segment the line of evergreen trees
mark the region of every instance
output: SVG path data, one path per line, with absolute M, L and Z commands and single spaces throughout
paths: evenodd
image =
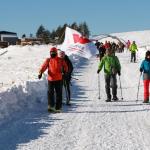
M 72 25 L 65 24 L 62 26 L 58 26 L 56 30 L 52 30 L 52 32 L 51 32 L 42 25 L 41 24 L 36 33 L 36 37 L 39 38 L 41 38 L 45 44 L 52 43 L 60 44 L 64 41 L 65 33 L 66 26 L 76 30 L 80 32 L 83 35 L 87 37 L 89 37 L 90 33 L 89 28 L 86 22 L 80 23 L 79 25 L 75 22 L 71 24 Z

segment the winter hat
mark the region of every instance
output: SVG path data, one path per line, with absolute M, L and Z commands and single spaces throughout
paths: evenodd
M 56 47 L 52 47 L 50 50 L 50 52 L 57 52 L 57 48 Z
M 52 47 L 50 50 L 50 55 L 57 55 L 57 48 L 56 47 Z

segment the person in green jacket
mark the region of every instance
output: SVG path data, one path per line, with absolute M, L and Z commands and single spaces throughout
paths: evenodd
M 132 62 L 134 58 L 134 62 L 136 62 L 136 51 L 138 51 L 137 45 L 136 45 L 135 41 L 133 41 L 129 49 L 131 52 L 131 62 Z
M 112 100 L 116 101 L 118 100 L 117 93 L 117 80 L 116 75 L 118 74 L 120 77 L 121 73 L 121 67 L 120 62 L 117 56 L 115 56 L 112 49 L 110 48 L 109 48 L 106 50 L 106 54 L 102 59 L 99 64 L 97 72 L 98 74 L 102 69 L 104 66 L 104 73 L 105 83 L 105 87 L 107 98 L 106 102 L 110 102 Z M 111 97 L 110 86 L 112 87 L 112 92 L 113 98 Z

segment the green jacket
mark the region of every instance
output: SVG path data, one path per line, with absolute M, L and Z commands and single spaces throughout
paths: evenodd
M 116 74 L 121 71 L 121 66 L 119 60 L 117 56 L 111 55 L 112 56 L 105 55 L 102 59 L 99 64 L 98 69 L 101 71 L 104 65 L 104 73 L 109 75 L 114 74 Z
M 137 49 L 137 45 L 135 44 L 131 44 L 130 48 L 129 48 L 131 52 L 135 52 L 139 49 Z

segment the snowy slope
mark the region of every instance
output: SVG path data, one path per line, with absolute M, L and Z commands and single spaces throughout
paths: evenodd
M 116 33 L 111 35 L 113 35 L 123 39 L 126 41 L 129 39 L 132 41 L 136 41 L 136 43 L 137 43 L 139 47 L 149 45 L 150 47 L 150 35 L 149 37 L 150 33 L 150 30 L 147 30 L 143 31 L 137 31 L 139 32 L 135 31 L 123 33 Z
M 24 48 L 14 46 L 7 48 L 8 52 L 1 56 L 0 57 L 0 132 L 0 149 L 5 150 L 12 150 L 16 149 L 25 150 L 33 149 L 46 150 L 48 149 L 53 150 L 92 150 L 90 149 L 99 150 L 149 150 L 150 145 L 149 141 L 150 135 L 150 110 L 149 105 L 145 105 L 142 103 L 143 97 L 143 84 L 141 79 L 140 83 L 139 100 L 137 103 L 137 87 L 139 79 L 139 65 L 144 56 L 145 50 L 144 48 L 139 48 L 138 57 L 138 63 L 129 63 L 130 57 L 130 53 L 126 52 L 121 54 L 117 54 L 121 61 L 122 69 L 121 81 L 123 93 L 123 101 L 108 103 L 104 102 L 106 97 L 103 76 L 103 70 L 100 75 L 100 89 L 101 100 L 98 99 L 98 76 L 96 73 L 98 62 L 98 60 L 94 57 L 89 60 L 78 58 L 72 57 L 71 60 L 76 61 L 74 77 L 80 80 L 72 80 L 72 106 L 63 106 L 64 112 L 59 114 L 51 114 L 47 113 L 47 106 L 46 91 L 47 87 L 46 74 L 40 82 L 37 78 L 38 69 L 41 64 L 48 55 L 50 46 L 37 46 L 33 47 L 29 46 Z M 145 36 L 142 40 L 142 45 L 147 44 L 148 46 L 149 42 Z M 119 87 L 118 90 L 118 97 L 121 98 L 121 92 Z M 130 39 L 130 34 L 124 34 L 124 37 Z M 118 88 L 120 84 L 118 77 Z

